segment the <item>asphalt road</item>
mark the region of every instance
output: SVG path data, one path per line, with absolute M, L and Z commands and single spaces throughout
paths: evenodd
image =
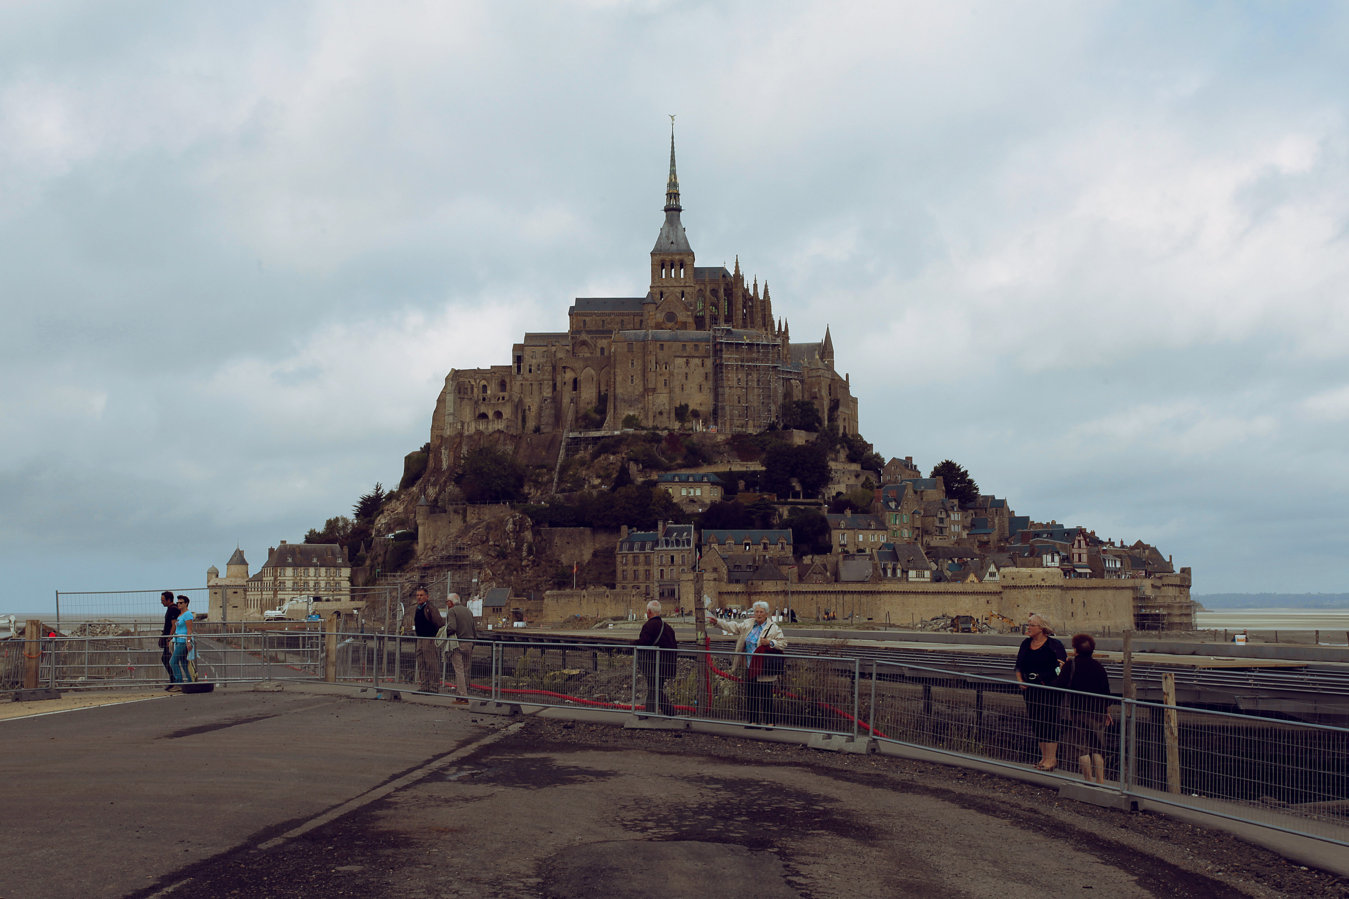
M 1261 862 L 1276 877 L 1297 877 L 1298 868 L 1225 837 L 1203 834 L 1181 843 L 1185 826 L 1056 800 L 1052 791 L 932 765 L 813 751 L 800 746 L 681 732 L 647 731 L 527 717 L 513 721 L 440 705 L 373 701 L 296 692 L 246 692 L 228 689 L 0 723 L 0 763 L 9 791 L 0 850 L 0 897 L 180 896 L 313 897 L 358 896 L 720 897 L 993 896 L 1009 899 L 1091 891 L 1092 897 L 1322 895 L 1315 880 L 1256 883 L 1247 871 L 1223 866 Z

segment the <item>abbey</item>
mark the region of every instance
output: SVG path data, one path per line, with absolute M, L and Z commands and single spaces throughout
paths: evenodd
M 767 283 L 746 285 L 737 257 L 735 268 L 697 266 L 683 226 L 672 129 L 664 220 L 649 258 L 650 286 L 645 296 L 630 298 L 576 298 L 570 309 L 567 332 L 528 333 L 513 348 L 510 364 L 449 372 L 437 403 L 432 434 L 447 437 L 494 431 L 521 434 L 617 429 L 636 425 L 663 429 L 715 427 L 721 433 L 758 432 L 781 420 L 783 404 L 809 400 L 821 420 L 845 434 L 857 433 L 858 411 L 847 377 L 837 374 L 829 329 L 820 342 L 791 343 L 787 321 L 775 320 Z

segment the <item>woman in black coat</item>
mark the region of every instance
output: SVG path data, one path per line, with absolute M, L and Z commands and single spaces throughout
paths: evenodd
M 1017 656 L 1015 674 L 1023 692 L 1032 733 L 1039 746 L 1042 759 L 1034 766 L 1039 770 L 1050 771 L 1056 768 L 1059 730 L 1059 693 L 1042 687 L 1053 684 L 1067 655 L 1062 643 L 1053 637 L 1053 632 L 1041 615 L 1031 614 L 1026 628 L 1027 638 L 1021 643 Z
M 1093 658 L 1095 642 L 1089 634 L 1077 634 L 1071 640 L 1075 656 L 1068 661 L 1054 685 L 1073 691 L 1066 695 L 1066 706 L 1070 741 L 1086 781 L 1100 784 L 1105 784 L 1104 761 L 1104 732 L 1112 722 L 1109 710 L 1111 690 L 1108 676 L 1102 665 Z

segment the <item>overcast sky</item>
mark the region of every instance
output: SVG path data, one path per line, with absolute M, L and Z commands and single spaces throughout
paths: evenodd
M 397 486 L 403 455 L 427 441 L 434 403 L 447 370 L 507 363 L 523 332 L 563 330 L 575 296 L 642 296 L 663 208 L 670 121 L 675 112 L 684 224 L 700 265 L 735 264 L 764 283 L 797 342 L 831 335 L 860 406 L 862 433 L 884 457 L 911 455 L 924 471 L 950 457 L 1021 515 L 1091 528 L 1103 537 L 1150 542 L 1194 572 L 1194 592 L 1349 592 L 1349 54 L 1349 7 L 1336 3 L 642 3 L 4 2 L 0 18 L 0 612 L 49 606 L 54 592 L 194 587 L 240 545 L 256 570 L 279 540 L 299 541 L 375 485 Z

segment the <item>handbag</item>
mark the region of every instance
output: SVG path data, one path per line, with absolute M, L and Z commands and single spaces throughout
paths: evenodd
M 456 634 L 449 633 L 448 629 L 448 625 L 443 625 L 437 632 L 435 639 L 437 649 L 443 652 L 448 651 L 457 651 L 460 647 L 460 642 Z
M 756 648 L 749 663 L 747 674 L 749 680 L 773 681 L 782 675 L 785 667 L 785 658 L 782 650 L 770 646 L 765 643 L 760 643 Z

